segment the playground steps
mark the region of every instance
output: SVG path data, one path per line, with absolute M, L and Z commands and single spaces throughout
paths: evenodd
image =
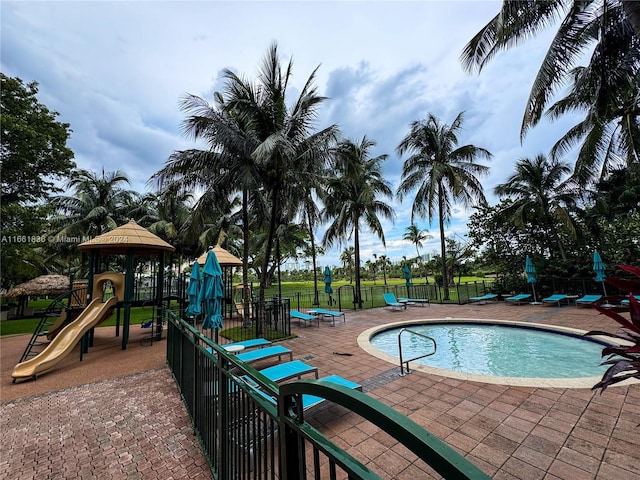
M 61 312 L 50 311 L 48 309 L 43 314 L 37 326 L 20 359 L 19 364 L 28 359 L 38 355 L 48 344 L 50 340 L 46 337 L 49 333 L 49 328 L 54 324 L 54 320 L 60 316 Z
M 86 287 L 74 289 L 57 297 L 51 303 L 43 313 L 39 322 L 19 361 L 21 363 L 41 353 L 55 335 L 55 333 L 71 319 L 71 309 L 79 307 L 81 303 L 80 293 L 84 292 L 86 299 Z M 64 323 L 60 324 L 61 315 L 65 315 Z M 55 325 L 55 331 L 51 333 L 50 328 Z

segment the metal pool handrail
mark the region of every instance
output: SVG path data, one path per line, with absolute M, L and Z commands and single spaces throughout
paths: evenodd
M 435 354 L 437 350 L 437 346 L 436 342 L 433 338 L 423 334 L 415 331 L 408 328 L 402 328 L 398 334 L 398 341 L 400 362 L 401 376 L 405 375 L 404 367 L 403 364 L 406 364 L 406 374 L 411 373 L 409 366 L 409 362 L 429 356 Z M 422 355 L 403 361 L 402 346 L 401 335 L 406 332 L 423 338 L 424 338 L 433 342 L 433 351 L 429 353 Z

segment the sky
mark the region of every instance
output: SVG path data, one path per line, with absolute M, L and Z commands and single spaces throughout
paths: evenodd
M 482 181 L 489 204 L 498 203 L 492 189 L 513 174 L 516 160 L 546 152 L 576 120 L 568 117 L 552 123 L 542 122 L 520 141 L 520 124 L 531 86 L 554 31 L 546 32 L 515 49 L 498 54 L 480 74 L 464 72 L 459 57 L 465 45 L 500 9 L 500 1 L 282 1 L 178 1 L 23 1 L 0 1 L 1 72 L 9 76 L 39 82 L 39 101 L 60 114 L 58 120 L 69 123 L 73 132 L 67 145 L 74 151 L 77 166 L 94 172 L 124 170 L 131 181 L 130 188 L 141 193 L 153 189 L 147 182 L 174 151 L 198 146 L 180 128 L 185 116 L 178 105 L 185 94 L 195 94 L 213 103 L 213 92 L 222 89 L 221 72 L 227 68 L 253 80 L 270 45 L 277 42 L 283 63 L 294 60 L 289 96 L 293 100 L 315 68 L 318 92 L 328 98 L 320 108 L 317 129 L 337 124 L 345 137 L 358 141 L 365 135 L 376 142 L 371 156 L 388 154 L 382 170 L 394 193 L 397 189 L 404 159 L 397 155 L 396 148 L 414 121 L 424 119 L 430 113 L 449 125 L 461 111 L 465 111 L 459 145 L 473 144 L 491 151 L 490 174 Z M 394 262 L 416 255 L 416 246 L 402 239 L 411 221 L 411 195 L 403 200 L 387 200 L 397 212 L 394 222 L 383 220 L 386 247 L 371 232 L 361 232 L 361 261 L 384 255 Z M 444 235 L 464 242 L 470 211 L 457 204 Z M 420 247 L 420 255 L 439 253 L 438 218 L 415 218 L 416 225 L 434 236 Z M 352 243 L 345 243 L 327 252 L 319 265 L 340 266 L 339 254 Z

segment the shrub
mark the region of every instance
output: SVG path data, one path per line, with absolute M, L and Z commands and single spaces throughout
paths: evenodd
M 625 291 L 629 291 L 629 305 L 630 309 L 629 320 L 616 311 L 595 305 L 594 307 L 601 313 L 612 319 L 622 326 L 622 332 L 618 334 L 611 334 L 599 331 L 590 331 L 585 335 L 604 335 L 622 340 L 622 344 L 617 346 L 604 348 L 602 352 L 603 357 L 609 356 L 607 360 L 603 361 L 603 365 L 610 365 L 600 381 L 592 389 L 601 389 L 601 393 L 609 386 L 631 378 L 640 378 L 640 304 L 634 295 L 640 295 L 640 280 L 616 278 L 606 278 L 607 282 Z M 640 278 L 640 269 L 629 265 L 619 265 L 622 269 Z

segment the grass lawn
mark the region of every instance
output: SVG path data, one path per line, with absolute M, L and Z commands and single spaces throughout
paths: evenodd
M 19 334 L 32 334 L 35 330 L 40 321 L 40 317 L 29 318 L 8 320 L 0 322 L 0 336 Z M 136 325 L 145 322 L 152 318 L 153 310 L 151 307 L 132 307 L 130 314 L 130 325 Z M 112 326 L 116 325 L 116 315 L 115 314 L 110 318 L 99 326 Z M 121 317 L 120 321 L 122 326 L 123 318 L 123 312 L 121 312 Z M 47 300 L 45 307 L 51 302 Z M 30 306 L 36 302 L 30 302 Z

